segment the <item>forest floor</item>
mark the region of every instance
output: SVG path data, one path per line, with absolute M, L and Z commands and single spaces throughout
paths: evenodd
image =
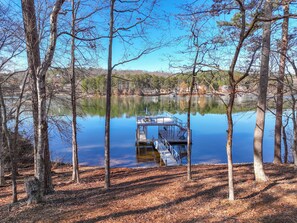
M 186 167 L 137 168 L 133 169 L 123 168 L 113 168 L 111 176 L 111 189 L 107 191 L 104 187 L 104 169 L 95 167 L 81 167 L 81 184 L 74 184 L 69 181 L 71 177 L 71 167 L 66 165 L 55 167 L 53 177 L 56 193 L 46 196 L 46 202 L 31 206 L 26 205 L 23 183 L 23 177 L 33 173 L 29 170 L 21 170 L 18 182 L 19 202 L 13 205 L 9 205 L 11 194 L 9 185 L 0 189 L 0 222 L 128 222 L 221 222 L 293 222 L 297 223 L 297 176 L 292 165 L 279 165 L 265 164 L 265 169 L 270 181 L 263 183 L 255 183 L 252 165 L 235 165 L 234 169 L 235 183 L 235 201 L 231 202 L 227 200 L 228 185 L 226 165 L 201 165 L 193 166 L 193 181 L 187 181 L 186 172 Z

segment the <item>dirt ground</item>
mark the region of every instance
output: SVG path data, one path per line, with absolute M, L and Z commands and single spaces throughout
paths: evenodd
M 267 183 L 254 183 L 253 169 L 252 165 L 235 165 L 234 171 L 235 179 L 235 201 L 231 202 L 227 200 L 227 165 L 201 165 L 193 166 L 193 181 L 187 181 L 186 174 L 186 167 L 178 167 L 142 168 L 134 169 L 120 168 L 112 169 L 112 187 L 107 192 L 104 188 L 104 172 L 103 168 L 87 167 L 81 167 L 82 184 L 74 184 L 69 181 L 71 177 L 71 167 L 63 165 L 55 168 L 53 177 L 56 193 L 46 196 L 46 203 L 30 206 L 26 206 L 23 182 L 23 177 L 32 173 L 28 170 L 20 171 L 19 184 L 18 188 L 20 201 L 14 205 L 9 205 L 10 199 L 10 185 L 0 188 L 0 222 L 128 222 L 184 222 L 281 222 L 297 222 L 297 178 L 293 166 L 265 164 L 265 170 L 270 179 Z

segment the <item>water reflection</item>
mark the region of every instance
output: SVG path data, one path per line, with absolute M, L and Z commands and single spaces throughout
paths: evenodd
M 140 115 L 145 115 L 147 111 L 152 115 L 163 114 L 161 113 L 168 112 L 174 114 L 182 114 L 187 112 L 188 101 L 188 97 L 172 97 L 168 96 L 150 97 L 126 96 L 128 97 L 112 97 L 111 102 L 111 118 L 119 118 L 125 115 L 128 117 L 132 117 Z M 199 114 L 203 115 L 208 114 L 225 114 L 225 103 L 227 99 L 227 96 L 221 98 L 210 96 L 193 96 L 191 111 L 193 115 Z M 98 98 L 92 98 L 82 99 L 80 102 L 80 111 L 83 115 L 104 117 L 105 113 L 105 97 L 100 97 Z M 234 109 L 234 112 L 240 112 L 252 110 L 255 108 L 255 98 L 250 96 L 246 97 L 237 97 Z M 52 110 L 52 113 L 56 115 L 70 115 L 69 105 L 58 101 Z
M 155 166 L 160 165 L 160 158 L 158 153 L 151 148 L 138 150 L 135 145 L 136 116 L 143 115 L 149 112 L 152 115 L 164 114 L 166 112 L 172 113 L 181 120 L 186 121 L 187 97 L 172 97 L 164 96 L 162 97 L 116 97 L 112 98 L 111 118 L 111 165 L 114 167 L 132 167 Z M 225 114 L 225 106 L 222 100 L 217 98 L 208 96 L 209 97 L 194 97 L 191 117 L 192 121 L 192 160 L 193 164 L 202 163 L 226 163 L 226 154 L 225 149 L 227 122 Z M 98 165 L 103 166 L 104 162 L 104 130 L 105 98 L 98 98 L 96 99 L 85 99 L 81 101 L 80 106 L 81 117 L 78 118 L 78 122 L 80 131 L 78 135 L 79 153 L 80 163 L 90 165 Z M 255 101 L 251 98 L 242 98 L 237 99 L 234 111 L 234 151 L 233 156 L 235 162 L 252 162 L 253 154 L 253 132 L 255 124 L 255 111 L 254 113 Z M 61 159 L 65 162 L 71 162 L 71 144 L 61 140 L 57 135 L 53 135 L 50 141 L 53 159 Z M 264 141 L 264 161 L 268 162 L 272 161 L 273 149 L 273 137 L 271 133 L 274 127 L 274 117 L 268 113 L 267 117 Z M 63 115 L 70 116 L 70 111 L 65 103 L 62 107 L 58 102 L 57 106 L 51 111 L 53 116 Z M 186 158 L 184 153 L 182 163 L 186 164 Z

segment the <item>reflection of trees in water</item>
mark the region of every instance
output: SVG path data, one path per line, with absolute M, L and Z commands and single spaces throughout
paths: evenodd
M 152 147 L 136 147 L 136 155 L 137 163 L 141 163 L 152 162 L 158 164 L 160 164 L 160 156 L 158 152 Z
M 161 159 L 160 160 L 160 155 L 157 151 L 157 150 L 152 147 L 148 146 L 142 146 L 144 147 L 139 146 L 141 147 L 136 147 L 136 157 L 137 163 L 144 163 L 151 162 L 161 166 L 164 165 L 165 165 Z M 181 159 L 181 164 L 186 164 L 187 162 L 187 145 L 181 144 L 177 144 L 172 146 L 179 155 Z
M 112 97 L 111 102 L 111 117 L 119 117 L 126 115 L 127 117 L 141 115 L 146 115 L 148 111 L 150 115 L 155 115 L 160 114 L 167 112 L 174 114 L 181 114 L 186 113 L 188 100 L 188 97 L 177 97 L 162 96 L 158 97 Z M 213 97 L 201 96 L 203 97 L 194 96 L 193 99 L 191 111 L 193 115 L 198 113 L 202 115 L 207 114 L 225 114 L 225 107 L 223 103 L 219 98 Z M 95 98 L 82 99 L 79 106 L 83 114 L 92 116 L 97 115 L 103 117 L 105 114 L 105 97 L 101 97 Z M 256 104 L 251 100 L 247 101 L 242 101 L 236 104 L 234 111 L 239 112 L 253 110 Z M 61 114 L 65 115 L 70 114 L 69 106 L 62 104 L 57 103 L 52 110 L 53 114 Z

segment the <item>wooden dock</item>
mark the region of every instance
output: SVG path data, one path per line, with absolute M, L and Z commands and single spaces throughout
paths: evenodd
M 161 160 L 163 161 L 166 166 L 172 166 L 181 165 L 181 151 L 177 151 L 171 144 L 187 144 L 188 133 L 187 130 L 187 125 L 177 118 L 172 115 L 163 115 L 161 116 L 147 116 L 137 117 L 136 120 L 137 127 L 136 132 L 136 145 L 137 149 L 144 147 L 150 146 L 155 148 L 159 152 Z M 151 128 L 154 130 L 153 134 L 148 133 Z M 154 127 L 158 128 L 157 133 Z M 152 138 L 147 137 L 150 135 Z M 191 133 L 190 138 L 191 138 Z
M 163 115 L 161 116 L 145 116 L 137 117 L 136 120 L 137 127 L 136 132 L 136 144 L 142 144 L 151 143 L 155 140 L 151 139 L 148 139 L 147 136 L 148 128 L 151 127 L 158 127 L 158 134 L 154 137 L 157 138 L 164 138 L 169 142 L 173 144 L 179 144 L 177 143 L 186 144 L 187 142 L 187 127 L 186 123 L 184 123 L 179 119 L 171 115 L 165 116 L 167 115 Z

